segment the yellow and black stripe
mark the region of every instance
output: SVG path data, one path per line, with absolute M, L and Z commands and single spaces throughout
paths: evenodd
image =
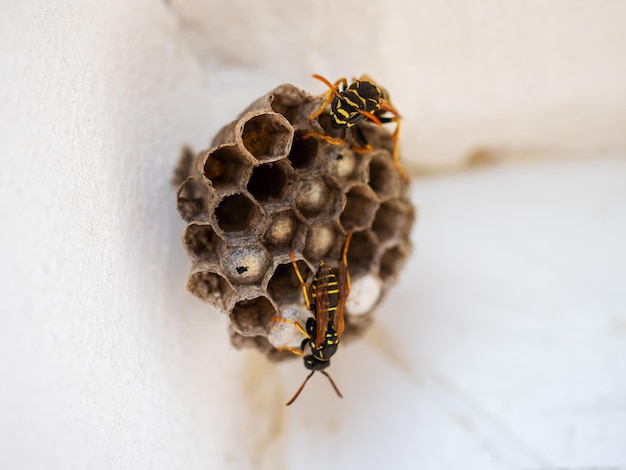
M 365 111 L 372 114 L 380 109 L 380 101 L 384 94 L 384 92 L 372 82 L 364 80 L 356 80 L 347 88 L 343 91 L 338 93 L 339 97 L 335 96 L 332 101 L 330 110 L 331 122 L 331 127 L 337 129 L 348 128 L 353 126 L 366 117 L 359 111 Z
M 328 298 L 327 309 L 329 313 L 333 313 L 336 311 L 339 300 L 339 291 L 337 277 L 331 268 L 324 264 L 318 271 L 314 277 L 312 285 L 312 293 L 314 299 L 316 294 L 318 285 L 324 284 L 326 288 L 326 294 Z

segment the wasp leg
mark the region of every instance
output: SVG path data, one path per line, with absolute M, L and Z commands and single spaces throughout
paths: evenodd
M 303 353 L 303 351 L 297 348 L 295 348 L 287 346 L 283 346 L 276 348 L 279 351 L 289 351 L 294 354 L 297 355 L 302 355 Z
M 344 77 L 339 79 L 332 85 L 327 79 L 322 76 L 317 74 L 313 74 L 312 77 L 317 79 L 323 82 L 329 88 L 331 93 L 336 95 L 340 99 L 339 92 L 339 85 L 341 85 L 343 92 L 347 86 L 347 79 Z
M 310 335 L 300 323 L 294 320 L 286 319 L 280 317 L 272 316 L 270 319 L 274 321 L 283 323 L 292 324 L 308 339 L 312 338 Z M 279 351 L 289 351 L 294 354 L 299 355 L 303 355 L 304 342 L 303 345 L 300 349 L 288 346 L 282 346 L 275 348 Z
M 351 147 L 352 151 L 356 153 L 366 153 L 372 151 L 372 146 L 368 142 L 360 127 L 358 125 L 353 127 L 354 131 L 354 137 L 357 142 L 360 146 L 354 145 Z
M 363 110 L 358 110 L 358 113 L 361 114 L 366 117 L 373 122 L 378 126 L 382 126 L 382 123 L 380 118 L 374 114 Z
M 392 141 L 394 142 L 393 155 L 394 164 L 405 182 L 409 183 L 409 178 L 399 161 L 399 135 L 401 124 L 401 117 L 393 105 L 390 102 L 386 101 L 381 106 L 381 110 L 391 113 L 394 117 L 386 118 L 380 118 L 381 123 L 387 123 L 394 122 L 397 124 L 395 130 L 392 135 Z
M 394 118 L 394 120 L 397 124 L 396 128 L 392 136 L 392 140 L 394 143 L 393 153 L 393 157 L 394 163 L 404 181 L 408 183 L 409 181 L 409 176 L 405 171 L 400 163 L 399 158 L 399 133 L 401 125 L 401 121 L 399 117 Z
M 345 129 L 342 129 L 341 136 L 337 139 L 327 136 L 318 132 L 310 132 L 304 135 L 302 139 L 306 139 L 312 137 L 316 137 L 321 139 L 331 144 L 336 145 L 342 145 L 345 139 L 346 133 Z
M 304 336 L 310 339 L 312 337 L 311 336 L 306 330 L 299 322 L 292 320 L 274 316 L 273 315 L 270 319 L 277 322 L 280 322 L 294 325 Z
M 371 152 L 373 148 L 367 141 L 360 127 L 355 126 L 355 133 L 356 131 L 355 139 L 362 145 L 358 146 L 352 146 L 352 150 L 356 153 L 366 153 Z M 382 126 L 381 119 L 376 115 L 366 111 L 360 110 L 358 112 L 363 115 L 378 126 Z
M 338 88 L 340 84 L 344 90 L 347 85 L 347 78 L 341 78 L 332 84 L 326 79 L 320 75 L 314 74 L 313 77 L 323 82 L 330 89 L 327 93 L 326 97 L 321 107 L 317 111 L 313 113 L 307 118 L 311 121 L 319 116 L 324 110 L 331 100 L 333 96 L 340 98 Z
M 324 110 L 331 100 L 333 95 L 333 91 L 329 91 L 323 103 L 320 108 L 313 113 L 309 115 L 308 120 L 311 121 L 317 118 Z
M 353 233 L 352 231 L 349 231 L 347 235 L 343 250 L 342 257 L 342 267 L 345 271 L 345 276 L 346 280 L 347 290 L 345 294 L 347 298 L 348 293 L 349 294 L 351 286 L 347 260 L 347 254 Z
M 372 151 L 373 147 L 369 144 L 367 144 L 363 147 L 352 146 L 352 151 L 356 153 L 367 153 L 371 151 Z
M 300 282 L 306 305 L 307 310 L 311 310 L 311 304 L 307 289 L 307 285 L 302 276 L 299 269 L 293 252 L 291 250 L 289 254 L 293 266 L 297 276 Z

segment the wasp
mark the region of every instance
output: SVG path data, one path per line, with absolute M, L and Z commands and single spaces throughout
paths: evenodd
M 308 287 L 297 265 L 294 253 L 290 250 L 290 258 L 297 276 L 300 282 L 307 309 L 314 312 L 314 317 L 309 317 L 304 328 L 298 321 L 276 317 L 272 319 L 276 321 L 292 324 L 306 337 L 299 348 L 284 347 L 279 349 L 288 350 L 299 355 L 304 354 L 305 346 L 309 345 L 312 354 L 305 355 L 303 359 L 305 368 L 311 371 L 294 395 L 285 405 L 289 406 L 296 400 L 310 378 L 318 371 L 327 377 L 338 396 L 344 398 L 329 374 L 324 370 L 330 366 L 330 359 L 337 351 L 345 325 L 344 313 L 346 300 L 350 291 L 350 279 L 347 264 L 347 253 L 351 238 L 353 232 L 348 232 L 343 251 L 341 263 L 336 271 L 331 268 L 322 260 L 312 282 L 310 296 L 308 291 Z
M 313 77 L 323 82 L 329 89 L 323 103 L 320 108 L 309 116 L 310 122 L 318 117 L 330 103 L 330 123 L 332 128 L 341 130 L 340 138 L 334 138 L 318 132 L 310 132 L 303 137 L 317 137 L 331 144 L 340 145 L 344 142 L 347 129 L 352 127 L 364 120 L 368 120 L 381 127 L 383 123 L 396 123 L 396 128 L 392 135 L 392 141 L 394 142 L 393 155 L 394 164 L 404 180 L 408 182 L 409 178 L 399 161 L 399 151 L 398 144 L 401 116 L 389 99 L 388 92 L 366 76 L 356 79 L 348 86 L 346 78 L 341 78 L 333 84 L 323 77 L 314 73 Z M 358 126 L 354 128 L 356 132 L 355 139 L 364 145 L 358 146 L 353 146 L 352 150 L 358 153 L 364 153 L 373 150 Z

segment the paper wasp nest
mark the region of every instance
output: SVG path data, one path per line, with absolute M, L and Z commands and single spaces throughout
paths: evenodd
M 374 151 L 358 154 L 351 150 L 354 141 L 349 130 L 344 145 L 333 145 L 314 137 L 302 138 L 310 130 L 329 132 L 329 116 L 325 113 L 312 123 L 307 117 L 322 105 L 322 97 L 313 97 L 290 85 L 282 85 L 256 101 L 235 121 L 223 128 L 215 138 L 210 149 L 195 156 L 187 150 L 181 158 L 176 178 L 182 182 L 178 190 L 178 211 L 188 224 L 182 236 L 183 245 L 193 264 L 186 284 L 189 291 L 227 314 L 231 327 L 231 339 L 234 345 L 255 347 L 274 359 L 293 357 L 289 352 L 277 352 L 276 347 L 286 345 L 298 347 L 303 338 L 293 325 L 272 321 L 273 315 L 297 319 L 304 325 L 308 315 L 300 286 L 289 257 L 289 251 L 294 250 L 302 274 L 309 282 L 322 259 L 332 266 L 339 262 L 347 231 L 354 231 L 347 258 L 353 287 L 346 306 L 346 339 L 361 333 L 370 323 L 372 310 L 395 279 L 411 248 L 408 238 L 414 219 L 414 210 L 407 196 L 407 185 L 394 165 L 391 154 L 393 147 L 389 129 L 369 123 L 359 124 Z

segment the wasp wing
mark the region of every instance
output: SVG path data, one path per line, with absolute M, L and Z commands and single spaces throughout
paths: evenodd
M 342 259 L 338 271 L 338 285 L 339 295 L 334 324 L 337 332 L 338 339 L 341 339 L 345 326 L 345 304 L 351 289 L 351 284 L 347 261 L 347 255 L 353 232 L 351 230 L 347 235 L 343 250 Z
M 316 346 L 322 344 L 325 339 L 326 332 L 329 315 L 328 277 L 324 269 L 321 266 L 314 281 L 315 283 L 315 295 L 316 303 L 315 307 L 316 329 Z
M 348 270 L 346 265 L 342 263 L 339 267 L 338 274 L 338 284 L 339 296 L 334 323 L 337 333 L 339 339 L 341 339 L 345 324 L 345 318 L 344 314 L 346 301 L 350 291 L 350 282 Z

